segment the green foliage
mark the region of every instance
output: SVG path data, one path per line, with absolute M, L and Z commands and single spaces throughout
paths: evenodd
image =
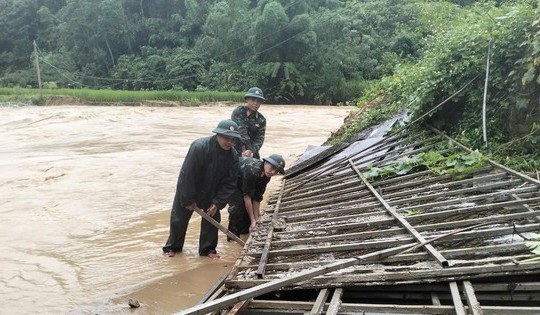
M 487 160 L 482 154 L 477 151 L 469 153 L 452 153 L 445 156 L 434 150 L 418 154 L 412 157 L 401 160 L 389 166 L 381 168 L 375 167 L 371 167 L 364 175 L 367 179 L 372 180 L 380 178 L 384 178 L 396 175 L 405 175 L 414 170 L 422 170 L 427 169 L 440 175 L 466 172 L 486 165 Z
M 412 210 L 408 210 L 400 214 L 403 216 L 406 217 L 417 215 L 419 215 L 423 213 L 421 210 L 411 209 Z
M 536 257 L 531 258 L 523 261 L 521 262 L 532 262 L 540 260 L 540 234 L 533 233 L 532 240 L 526 242 L 527 246 Z
M 332 0 L 328 1 L 212 0 L 207 1 L 183 0 L 157 0 L 149 1 L 127 0 L 52 0 L 46 1 L 22 0 L 18 1 L 0 1 L 0 86 L 37 86 L 31 56 L 33 38 L 39 46 L 43 81 L 57 82 L 59 87 L 138 90 L 194 90 L 197 86 L 226 91 L 244 91 L 251 85 L 261 86 L 270 100 L 276 102 L 333 104 L 350 102 L 362 95 L 361 82 L 366 79 L 375 79 L 392 72 L 396 65 L 416 59 L 424 44 L 422 38 L 431 32 L 419 17 L 420 8 L 426 5 L 424 1 L 375 0 L 356 2 Z M 274 71 L 264 71 L 271 66 Z
M 464 8 L 442 2 L 425 4 L 422 8 L 419 21 L 424 28 L 430 25 L 435 33 L 427 37 L 419 60 L 399 64 L 392 74 L 372 83 L 358 103 L 360 108 L 367 107 L 363 115 L 349 126 L 338 140 L 348 137 L 369 126 L 387 119 L 405 106 L 410 112 L 412 118 L 418 117 L 457 91 L 474 77 L 479 76 L 468 88 L 448 102 L 443 107 L 426 118 L 428 122 L 448 132 L 469 147 L 477 148 L 484 147 L 482 133 L 482 108 L 487 50 L 491 40 L 490 65 L 487 106 L 487 124 L 488 146 L 483 149 L 494 159 L 517 169 L 531 171 L 539 168 L 540 160 L 540 56 L 540 19 L 537 2 L 531 1 L 515 2 L 511 1 L 496 5 L 489 2 L 480 2 Z

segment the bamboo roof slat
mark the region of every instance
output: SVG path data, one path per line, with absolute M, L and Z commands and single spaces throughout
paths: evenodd
M 429 293 L 431 298 L 432 304 L 436 306 L 440 306 L 441 304 L 438 293 L 433 291 Z
M 327 309 L 326 314 L 329 315 L 334 315 L 338 314 L 342 300 L 341 300 L 343 293 L 343 289 L 341 288 L 336 288 L 333 294 L 330 302 Z
M 326 300 L 328 299 L 329 293 L 330 293 L 328 289 L 324 288 L 325 289 L 320 290 L 318 295 L 309 313 L 311 315 L 317 315 L 322 314 L 322 313 L 324 309 Z
M 345 314 L 349 313 L 356 314 L 362 314 L 367 312 L 382 313 L 419 314 L 455 314 L 453 306 L 445 305 L 417 305 L 395 304 L 378 304 L 356 303 L 341 303 L 341 311 Z M 312 307 L 313 302 L 292 301 L 256 300 L 251 303 L 250 309 L 246 310 L 246 314 L 264 314 L 265 309 L 271 310 L 270 313 L 275 314 L 280 311 L 284 314 L 303 314 Z M 491 306 L 482 306 L 487 314 L 502 315 L 528 315 L 540 313 L 540 307 L 499 306 Z
M 369 183 L 350 159 L 349 161 L 351 166 L 356 172 L 361 181 L 365 182 L 364 183 L 377 198 L 385 208 L 403 227 L 421 243 L 426 242 L 425 238 L 411 225 L 410 225 L 408 221 L 402 216 L 392 207 L 382 197 Z M 448 267 L 449 265 L 448 261 L 430 244 L 423 246 L 430 254 L 433 257 L 438 261 L 440 265 L 444 267 Z
M 459 290 L 456 282 L 454 281 L 453 281 L 449 283 L 450 291 L 451 291 L 452 299 L 456 315 L 465 315 L 467 314 L 464 306 L 462 302 Z
M 427 200 L 436 200 L 439 198 L 444 198 L 451 197 L 455 195 L 465 195 L 471 193 L 486 191 L 487 190 L 498 189 L 511 186 L 515 184 L 523 182 L 519 180 L 509 180 L 507 181 L 503 181 L 493 182 L 488 184 L 482 185 L 478 185 L 471 187 L 440 192 L 431 192 L 430 194 L 418 196 L 414 195 L 408 198 L 398 199 L 392 199 L 388 198 L 386 199 L 394 205 L 416 203 Z
M 265 269 L 267 264 L 268 254 L 270 250 L 271 244 L 273 237 L 274 226 L 271 225 L 267 234 L 263 249 L 257 270 L 257 276 L 261 279 L 264 275 Z M 277 219 L 280 208 L 281 202 L 281 197 L 283 194 L 283 192 L 285 181 L 282 186 L 276 206 L 273 213 L 273 222 Z M 283 180 L 286 181 L 286 179 Z
M 459 186 L 463 186 L 471 184 L 475 184 L 482 181 L 501 180 L 509 176 L 505 173 L 499 173 L 497 174 L 491 174 L 460 180 L 452 180 L 453 175 L 444 175 L 444 178 L 431 177 L 428 180 L 424 180 L 422 184 L 431 183 L 435 182 L 435 184 L 429 185 L 417 185 L 417 182 L 412 182 L 411 185 L 419 186 L 419 188 L 415 188 L 404 190 L 398 192 L 392 193 L 383 193 L 384 197 L 390 200 L 398 197 L 417 194 L 427 193 L 431 193 L 434 191 L 449 189 L 453 187 Z M 377 187 L 373 183 L 372 186 Z M 384 188 L 383 191 L 387 191 Z
M 406 175 L 398 176 L 389 179 L 376 181 L 371 185 L 384 192 L 394 191 L 396 190 L 400 191 L 411 186 L 424 184 L 435 183 L 458 177 L 471 178 L 477 174 L 485 174 L 491 172 L 493 168 L 491 167 L 485 167 L 487 168 L 476 169 L 466 172 L 442 175 L 436 175 L 433 171 L 429 170 L 414 173 Z M 420 178 L 417 181 L 416 178 Z
M 433 224 L 429 224 L 421 226 L 425 229 L 447 229 L 451 228 L 469 226 L 474 225 L 479 223 L 490 222 L 496 224 L 505 221 L 509 222 L 513 220 L 521 219 L 534 218 L 538 215 L 540 215 L 540 210 L 532 212 L 526 211 L 514 213 L 503 215 L 497 215 L 486 217 L 481 217 L 474 219 L 460 220 L 448 222 Z M 454 209 L 450 211 L 455 211 Z
M 474 289 L 470 281 L 463 281 L 463 291 L 467 301 L 468 309 L 472 315 L 482 315 L 484 314 L 476 296 Z
M 520 205 L 529 211 L 531 212 L 535 212 L 535 210 L 531 208 L 531 206 L 527 203 L 523 203 L 525 204 Z M 515 194 L 512 194 L 512 198 L 519 201 L 523 201 L 524 200 Z M 536 216 L 534 219 L 538 222 L 540 222 L 540 216 Z
M 531 257 L 527 246 L 523 243 L 513 243 L 509 244 L 503 244 L 475 247 L 444 250 L 440 252 L 449 259 L 463 259 L 470 256 L 474 256 L 480 258 L 489 255 L 517 255 L 525 252 L 529 253 L 526 257 Z M 324 260 L 302 261 L 287 263 L 272 263 L 267 265 L 267 270 L 282 270 L 287 271 L 293 269 L 311 268 L 331 263 L 335 261 L 335 260 Z M 416 252 L 418 253 L 403 254 L 401 255 L 388 257 L 381 261 L 381 264 L 398 262 L 399 263 L 405 262 L 424 261 L 428 259 L 427 253 L 423 252 Z M 239 266 L 238 269 L 252 269 L 257 268 L 257 265 L 247 264 L 248 265 Z
M 385 167 L 421 153 L 435 150 L 442 155 L 473 151 L 435 130 L 419 133 L 404 128 L 387 137 L 378 131 L 373 135 L 367 133 L 353 141 L 327 149 L 287 170 L 280 193 L 271 195 L 257 226 L 225 282 L 225 295 L 212 301 L 213 309 L 223 309 L 242 301 L 249 301 L 242 310 L 241 314 L 320 313 L 328 312 L 332 301 L 328 301 L 333 290 L 340 289 L 339 314 L 360 312 L 446 314 L 501 314 L 509 310 L 515 315 L 540 310 L 540 262 L 522 262 L 536 256 L 527 248 L 527 240 L 540 230 L 540 181 L 488 160 L 489 165 L 464 172 L 443 175 L 416 167 L 407 174 L 367 180 L 363 174 L 371 167 Z M 387 254 L 399 246 L 408 250 Z M 443 148 L 449 139 L 456 146 Z
M 535 204 L 540 202 L 540 197 L 534 197 L 530 198 L 517 200 L 506 197 L 507 201 L 502 201 L 478 205 L 467 203 L 462 203 L 439 208 L 435 207 L 422 209 L 423 213 L 413 214 L 408 217 L 410 221 L 414 222 L 419 221 L 423 221 L 435 218 L 440 218 L 462 213 L 468 214 L 480 211 L 489 210 L 495 211 L 496 210 L 500 210 L 517 209 L 522 208 L 523 204 Z M 522 194 L 522 197 L 534 196 L 537 193 L 530 193 L 528 194 Z M 408 207 L 405 211 L 414 209 Z M 399 209 L 404 211 L 404 208 Z
M 439 206 L 446 206 L 475 201 L 482 200 L 489 200 L 489 198 L 506 200 L 509 199 L 512 194 L 520 194 L 533 192 L 534 193 L 538 193 L 538 188 L 534 187 L 521 187 L 523 188 L 509 189 L 503 190 L 491 193 L 470 196 L 466 197 L 434 202 L 404 207 L 401 208 L 401 210 L 421 209 L 431 208 Z
M 518 264 L 511 263 L 493 266 L 474 266 L 443 268 L 434 270 L 411 270 L 395 272 L 375 273 L 366 273 L 362 274 L 354 273 L 346 273 L 346 277 L 335 275 L 318 276 L 312 279 L 296 283 L 289 287 L 289 289 L 335 287 L 346 287 L 356 285 L 379 285 L 390 282 L 395 284 L 416 283 L 431 283 L 435 278 L 438 281 L 461 280 L 473 279 L 480 275 L 483 277 L 501 277 L 511 275 L 525 275 L 537 273 L 540 267 L 540 263 L 534 263 Z M 237 280 L 226 281 L 227 288 L 243 289 L 262 285 L 268 282 L 268 280 L 257 279 Z

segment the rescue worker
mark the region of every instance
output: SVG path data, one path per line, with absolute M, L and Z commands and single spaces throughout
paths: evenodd
M 256 226 L 260 213 L 260 206 L 266 187 L 272 176 L 278 173 L 283 174 L 284 172 L 285 162 L 282 156 L 278 154 L 273 154 L 268 157 L 263 159 L 262 161 L 254 158 L 244 157 L 240 157 L 237 189 L 233 196 L 229 205 L 229 231 L 238 236 L 251 232 Z
M 170 219 L 170 231 L 168 239 L 163 249 L 166 256 L 172 257 L 178 252 L 182 251 L 189 221 L 196 206 L 202 209 L 219 223 L 221 219 L 220 210 L 224 207 L 236 188 L 237 181 L 239 156 L 234 147 L 235 143 L 240 137 L 238 125 L 231 120 L 222 120 L 213 131 L 216 135 L 197 139 L 191 144 L 180 171 Z M 218 241 L 218 229 L 202 218 L 199 241 L 199 255 L 213 258 L 219 258 L 216 249 Z
M 259 111 L 260 106 L 265 100 L 262 89 L 256 87 L 252 87 L 247 92 L 244 97 L 246 101 L 246 105 L 242 105 L 233 110 L 231 117 L 231 119 L 239 125 L 239 132 L 241 136 L 241 140 L 237 142 L 236 147 L 237 151 L 243 156 L 252 157 L 259 159 L 260 157 L 259 152 L 264 142 L 266 127 L 266 119 Z

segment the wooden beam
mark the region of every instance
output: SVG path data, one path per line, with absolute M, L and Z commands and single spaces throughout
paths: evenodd
M 232 315 L 241 314 L 244 309 L 250 304 L 251 300 L 252 299 L 247 299 L 249 300 L 244 300 L 239 302 L 235 304 L 232 308 L 227 314 L 228 315 Z
M 210 299 L 214 294 L 216 292 L 222 288 L 224 284 L 224 282 L 228 275 L 227 273 L 224 273 L 221 278 L 218 279 L 214 284 L 207 292 L 199 301 L 197 304 L 201 304 L 204 303 Z
M 259 263 L 258 268 L 256 273 L 259 278 L 263 278 L 268 258 L 268 253 L 271 246 L 271 242 L 273 238 L 274 225 L 272 224 L 269 229 L 268 232 Z M 281 202 L 281 196 L 282 198 L 286 179 L 283 179 L 284 182 L 279 193 L 279 197 L 274 210 L 272 222 L 276 222 L 280 208 Z
M 431 294 L 430 292 L 432 304 L 436 306 L 440 306 L 441 304 L 439 297 L 437 293 L 432 291 Z
M 325 289 L 320 290 L 318 295 L 312 308 L 309 313 L 309 315 L 318 315 L 322 314 L 323 311 L 325 306 L 326 301 L 330 293 L 328 289 L 324 288 Z
M 326 314 L 329 315 L 337 315 L 340 309 L 340 306 L 342 302 L 341 300 L 343 293 L 343 289 L 341 288 L 336 288 L 333 295 L 327 310 Z
M 457 315 L 466 315 L 466 311 L 462 302 L 459 290 L 456 282 L 454 281 L 453 281 L 449 283 L 449 285 L 452 297 L 454 307 L 456 314 Z
M 468 309 L 472 315 L 482 315 L 484 314 L 482 310 L 482 308 L 476 297 L 474 289 L 470 281 L 463 281 L 464 294 L 466 298 Z

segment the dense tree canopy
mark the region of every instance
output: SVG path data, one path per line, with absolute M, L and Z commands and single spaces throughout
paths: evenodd
M 427 1 L 367 0 L 361 1 L 327 0 L 258 0 L 30 0 L 0 0 L 0 86 L 38 86 L 33 63 L 33 39 L 37 42 L 43 82 L 54 82 L 54 86 L 123 89 L 178 89 L 185 90 L 206 89 L 232 91 L 242 91 L 253 85 L 262 86 L 271 100 L 285 102 L 339 103 L 361 94 L 361 81 L 376 79 L 392 73 L 395 65 L 419 58 L 424 43 L 422 39 L 433 32 L 433 23 L 425 23 L 431 12 L 424 10 Z M 456 10 L 472 1 L 452 1 L 451 8 Z
M 38 86 L 33 61 L 33 39 L 37 43 L 43 81 L 59 87 L 103 88 L 133 90 L 160 90 L 164 89 L 242 91 L 253 85 L 262 87 L 272 102 L 301 103 L 299 102 L 334 104 L 358 98 L 367 82 L 394 74 L 397 65 L 411 64 L 423 56 L 428 39 L 449 28 L 450 24 L 466 12 L 474 12 L 476 1 L 380 0 L 347 1 L 343 0 L 140 0 L 0 0 L 0 86 Z M 534 0 L 522 1 L 498 0 L 488 5 L 498 6 L 505 3 L 534 3 Z

